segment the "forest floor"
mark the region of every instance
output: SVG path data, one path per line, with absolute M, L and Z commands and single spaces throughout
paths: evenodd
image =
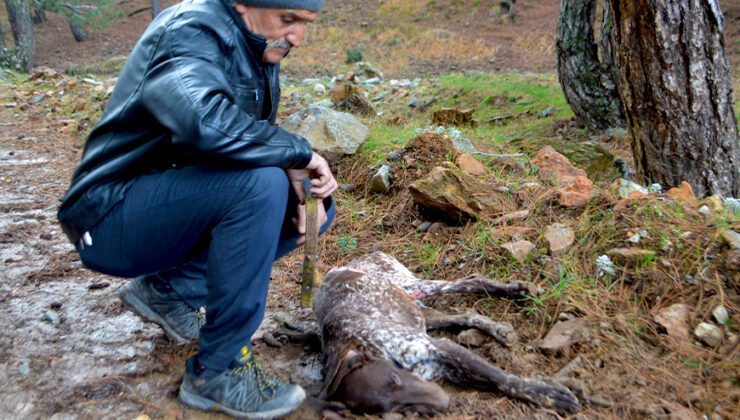
M 309 42 L 285 60 L 282 118 L 326 96 L 313 88 L 355 68 L 345 62 L 348 50 L 356 50 L 386 74 L 380 84 L 366 87 L 379 116 L 361 118 L 372 134 L 356 155 L 332 160 L 339 183 L 355 186 L 336 193 L 338 213 L 334 229 L 321 238 L 321 272 L 377 249 L 396 257 L 420 277 L 451 280 L 476 273 L 495 279 L 530 281 L 543 288 L 546 294 L 514 302 L 484 296 L 454 295 L 430 299 L 423 304 L 446 312 L 471 310 L 515 326 L 520 342 L 507 350 L 489 339 L 470 349 L 505 369 L 525 376 L 562 374 L 581 381 L 592 399 L 575 418 L 735 418 L 740 409 L 738 334 L 740 326 L 740 277 L 723 234 L 730 230 L 740 232 L 738 213 L 724 207 L 657 194 L 625 203 L 614 186 L 613 158 L 631 159 L 625 132 L 591 133 L 574 126 L 555 74 L 554 36 L 559 1 L 519 0 L 516 22 L 497 13 L 498 2 L 429 0 L 367 2 L 326 0 L 326 11 L 311 29 Z M 89 41 L 75 44 L 62 17 L 55 15 L 38 28 L 38 64 L 54 68 L 35 77 L 0 71 L 0 324 L 0 411 L 4 418 L 127 418 L 218 419 L 222 416 L 185 408 L 176 398 L 185 360 L 197 350 L 195 345 L 178 346 L 168 342 L 160 330 L 126 311 L 113 292 L 127 281 L 97 274 L 84 269 L 56 223 L 56 208 L 79 159 L 86 135 L 100 116 L 124 59 L 150 19 L 145 0 L 125 0 L 118 5 L 122 16 L 104 29 L 91 30 Z M 552 201 L 554 188 L 541 181 L 524 161 L 481 159 L 488 169 L 480 180 L 493 187 L 506 187 L 518 210 L 529 210 L 528 218 L 501 224 L 483 220 L 451 225 L 415 208 L 406 188 L 420 173 L 387 158 L 405 146 L 430 124 L 433 112 L 442 107 L 473 108 L 478 126 L 459 129 L 480 151 L 498 153 L 524 152 L 531 156 L 548 143 L 588 172 L 598 191 L 585 207 L 569 210 Z M 257 358 L 281 376 L 302 385 L 315 396 L 321 381 L 319 349 L 300 342 L 271 348 L 261 337 L 277 325 L 276 318 L 297 316 L 302 252 L 295 252 L 274 265 L 266 320 L 254 340 Z M 442 384 L 452 397 L 450 411 L 437 418 L 559 418 L 556 413 L 503 397 L 497 393 Z M 560 319 L 583 319 L 587 327 L 580 341 L 552 355 L 538 350 L 542 340 Z M 740 4 L 724 0 L 726 48 L 736 74 L 740 57 Z M 614 276 L 600 276 L 596 258 L 620 247 L 654 251 L 653 255 L 617 266 Z M 714 347 L 698 342 L 692 333 L 700 322 L 715 323 L 712 312 L 720 305 L 730 312 L 719 343 Z M 559 256 L 550 257 L 543 231 L 555 222 L 568 226 L 576 233 L 572 248 Z M 688 304 L 684 337 L 669 336 L 655 317 L 673 304 Z M 394 186 L 387 196 L 371 192 L 369 179 L 383 162 L 394 169 Z M 520 236 L 536 245 L 530 257 L 518 262 L 510 257 L 500 245 Z M 291 419 L 320 418 L 319 402 L 311 397 Z M 439 222 L 432 230 L 419 229 L 422 222 Z M 417 161 L 450 158 L 420 154 Z M 708 216 L 698 211 L 703 203 L 712 206 Z M 450 332 L 441 333 L 456 341 L 462 337 Z M 411 98 L 425 106 L 408 107 Z

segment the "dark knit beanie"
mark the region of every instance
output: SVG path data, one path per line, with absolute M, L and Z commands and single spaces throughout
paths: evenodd
M 236 2 L 243 5 L 261 8 L 293 9 L 299 9 L 319 12 L 323 8 L 324 0 L 236 0 Z

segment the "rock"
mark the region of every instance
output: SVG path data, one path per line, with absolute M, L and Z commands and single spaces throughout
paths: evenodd
M 726 254 L 725 261 L 725 266 L 729 271 L 734 272 L 740 272 L 740 250 L 731 250 Z
M 721 325 L 725 325 L 729 320 L 729 315 L 728 311 L 724 306 L 720 305 L 719 305 L 713 310 L 712 314 L 717 323 Z
M 333 101 L 331 99 L 325 98 L 318 101 L 314 102 L 313 102 L 308 106 L 311 107 L 320 107 L 329 108 L 331 109 L 334 105 Z
M 689 339 L 689 330 L 688 326 L 690 310 L 690 306 L 683 304 L 675 304 L 660 310 L 654 317 L 655 322 L 656 322 L 665 328 L 669 337 L 680 339 Z
M 439 222 L 434 222 L 436 223 L 432 223 L 427 232 L 429 233 L 433 233 L 441 230 L 444 226 L 444 224 Z
M 548 355 L 555 355 L 567 350 L 571 346 L 590 336 L 590 331 L 584 318 L 578 318 L 568 321 L 560 322 L 556 323 L 548 333 L 539 347 L 542 352 Z
M 617 263 L 626 266 L 633 266 L 651 260 L 655 260 L 656 254 L 654 251 L 634 248 L 616 248 L 608 251 L 608 255 Z
M 110 286 L 110 282 L 104 281 L 101 281 L 93 283 L 92 284 L 88 286 L 88 290 L 99 290 L 104 289 Z
M 326 88 L 323 84 L 319 83 L 315 84 L 313 89 L 315 93 L 320 94 L 322 94 L 326 93 Z
M 442 126 L 448 127 L 452 126 L 457 127 L 474 127 L 476 123 L 473 117 L 473 110 L 469 109 L 463 110 L 455 108 L 442 108 L 434 112 L 432 119 L 432 124 Z
M 387 165 L 382 165 L 376 174 L 372 177 L 371 182 L 371 187 L 372 191 L 383 194 L 387 194 L 390 190 L 391 186 L 391 178 L 390 167 Z
M 535 248 L 534 244 L 525 240 L 520 241 L 510 242 L 500 246 L 505 250 L 515 259 L 520 262 L 523 262 Z
M 452 143 L 454 150 L 458 153 L 473 153 L 477 152 L 477 149 L 469 139 L 458 136 L 452 136 Z
M 419 225 L 416 230 L 420 233 L 424 233 L 428 232 L 433 223 L 430 222 L 424 222 L 420 224 Z
M 364 81 L 363 83 L 366 85 L 376 85 L 380 83 L 381 81 L 381 79 L 376 77 L 375 78 L 371 78 Z
M 617 180 L 617 189 L 620 197 L 625 198 L 629 197 L 631 193 L 636 191 L 644 195 L 648 195 L 650 190 L 632 181 L 624 179 Z
M 510 188 L 509 188 L 505 186 L 500 186 L 495 189 L 498 191 L 504 193 L 509 193 L 511 192 Z
M 475 176 L 479 176 L 486 175 L 488 170 L 486 166 L 473 156 L 468 153 L 461 153 L 457 158 L 455 162 L 458 167 L 465 173 L 469 175 Z
M 415 108 L 419 105 L 420 101 L 421 100 L 417 97 L 414 97 L 410 99 L 408 103 L 408 107 Z
M 464 330 L 457 335 L 456 340 L 458 343 L 464 346 L 477 348 L 482 346 L 488 341 L 488 337 L 478 329 L 473 328 L 473 329 Z
M 710 347 L 717 347 L 721 342 L 723 338 L 722 330 L 718 327 L 710 323 L 702 322 L 696 328 L 694 332 L 695 336 L 703 343 Z
M 466 219 L 479 219 L 490 220 L 499 214 L 506 213 L 514 206 L 510 199 L 501 193 L 491 190 L 489 186 L 464 173 L 454 165 L 447 164 L 443 166 L 437 166 L 425 177 L 415 182 L 409 186 L 409 190 L 415 202 L 420 206 L 434 211 L 456 222 Z
M 42 318 L 53 325 L 58 325 L 62 322 L 59 315 L 56 311 L 52 310 L 47 310 L 43 312 Z
M 383 73 L 379 69 L 368 62 L 362 61 L 355 64 L 355 70 L 356 74 L 361 75 L 367 78 L 372 78 L 383 79 L 384 77 Z
M 311 142 L 312 148 L 318 152 L 329 156 L 342 154 L 349 155 L 354 154 L 362 143 L 369 137 L 370 130 L 356 118 L 350 114 L 339 112 L 323 107 L 311 107 L 305 110 L 300 111 L 292 115 L 281 124 L 281 128 L 306 138 Z
M 572 229 L 562 224 L 554 224 L 547 227 L 545 234 L 545 238 L 548 242 L 550 255 L 554 257 L 561 255 L 571 247 L 575 239 L 575 235 Z
M 732 198 L 733 197 L 729 197 L 724 199 L 724 206 L 732 212 L 736 217 L 740 216 L 740 199 Z
M 497 218 L 492 221 L 492 224 L 496 225 L 497 224 L 503 224 L 515 221 L 523 221 L 529 217 L 529 210 L 523 210 L 515 212 L 506 214 Z M 500 192 L 505 192 L 504 190 Z
M 34 104 L 39 102 L 45 99 L 46 95 L 42 93 L 43 94 L 40 94 L 36 95 L 29 99 L 28 103 L 30 104 Z
M 550 106 L 545 109 L 537 114 L 538 116 L 538 118 L 544 118 L 549 117 L 553 115 L 554 108 L 551 106 Z
M 648 187 L 648 193 L 653 194 L 658 194 L 662 192 L 663 190 L 662 185 L 658 183 L 654 183 L 649 186 Z
M 690 184 L 683 180 L 679 186 L 672 188 L 666 192 L 666 195 L 672 198 L 676 201 L 682 202 L 691 205 L 695 205 L 699 202 L 696 197 Z
M 554 180 L 561 184 L 564 177 L 568 176 L 572 177 L 587 176 L 586 171 L 577 167 L 573 166 L 565 156 L 559 153 L 552 146 L 546 146 L 539 151 L 530 162 L 538 167 L 538 176 L 542 181 Z
M 538 188 L 542 186 L 540 183 L 536 182 L 526 182 L 520 186 L 520 189 L 523 190 Z
M 616 269 L 613 262 L 611 260 L 608 255 L 602 255 L 597 258 L 597 263 L 598 273 L 599 277 L 612 277 L 616 275 Z
M 703 205 L 698 209 L 698 213 L 704 216 L 706 220 L 707 219 L 710 219 L 712 214 L 712 212 L 708 205 Z
M 364 90 L 355 84 L 348 82 L 339 82 L 329 91 L 329 96 L 337 108 L 361 115 L 370 116 L 378 115 L 374 108 L 367 98 Z
M 571 208 L 578 208 L 586 206 L 586 205 L 594 193 L 594 185 L 591 180 L 584 176 L 578 176 L 574 177 L 570 176 L 566 176 L 561 179 L 561 186 L 556 190 L 558 203 L 559 204 L 564 207 Z
M 726 229 L 722 234 L 722 237 L 726 244 L 732 249 L 736 250 L 740 249 L 740 234 L 730 229 Z

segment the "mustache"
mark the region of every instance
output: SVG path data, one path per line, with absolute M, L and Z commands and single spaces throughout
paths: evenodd
M 286 56 L 292 47 L 292 43 L 291 45 L 285 38 L 280 38 L 275 40 L 268 42 L 264 52 L 266 52 L 272 49 L 282 49 L 286 50 Z

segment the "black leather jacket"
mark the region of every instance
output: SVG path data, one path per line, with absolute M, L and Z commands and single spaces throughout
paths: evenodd
M 101 120 L 88 138 L 82 159 L 59 209 L 58 218 L 66 235 L 74 243 L 124 197 L 129 185 L 138 176 L 178 166 L 207 163 L 221 166 L 303 168 L 310 162 L 312 152 L 307 140 L 274 126 L 280 94 L 278 74 L 279 66 L 260 61 L 267 42 L 264 38 L 251 33 L 228 0 L 187 0 L 162 12 L 147 29 L 128 58 Z

